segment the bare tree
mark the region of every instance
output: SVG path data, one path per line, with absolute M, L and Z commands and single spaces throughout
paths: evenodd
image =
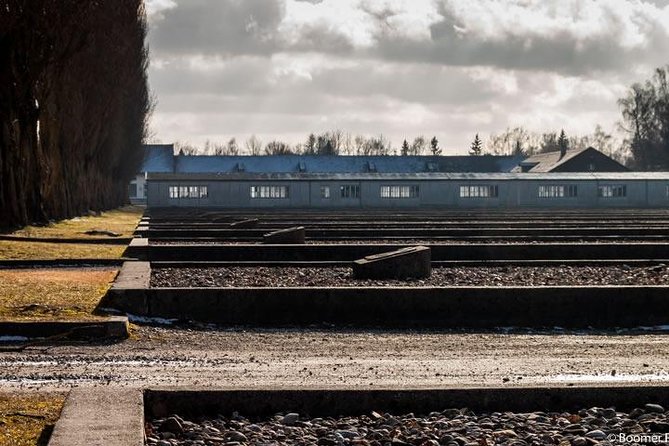
M 418 135 L 413 141 L 410 148 L 409 154 L 414 155 L 424 155 L 427 151 L 427 141 L 423 135 Z
M 290 146 L 284 142 L 275 140 L 266 144 L 264 151 L 265 155 L 283 155 L 294 154 Z
M 253 135 L 245 141 L 245 149 L 248 154 L 256 156 L 261 154 L 262 148 L 262 142 L 254 135 Z

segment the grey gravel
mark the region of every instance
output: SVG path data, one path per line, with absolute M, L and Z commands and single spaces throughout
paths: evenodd
M 669 266 L 662 264 L 653 266 L 605 265 L 586 265 L 532 266 L 462 267 L 443 267 L 433 268 L 430 278 L 407 280 L 365 280 L 355 279 L 352 275 L 352 269 L 347 267 L 213 267 L 191 268 L 153 268 L 150 285 L 154 287 L 322 287 L 326 286 L 339 287 L 382 286 L 531 286 L 574 285 L 663 285 L 669 282 Z
M 537 445 L 584 446 L 623 444 L 621 436 L 664 432 L 656 427 L 667 424 L 669 412 L 654 412 L 658 405 L 650 404 L 639 410 L 646 418 L 643 422 L 630 418 L 627 413 L 617 411 L 615 417 L 604 417 L 616 409 L 595 407 L 574 412 L 547 412 L 518 413 L 508 412 L 476 413 L 468 409 L 451 409 L 419 415 L 411 413 L 402 415 L 384 413 L 379 410 L 361 416 L 322 417 L 314 418 L 296 413 L 282 414 L 261 418 L 246 418 L 235 413 L 232 417 L 218 416 L 183 422 L 186 430 L 177 436 L 165 435 L 162 426 L 171 418 L 150 420 L 146 426 L 147 444 L 154 445 L 166 441 L 172 446 L 188 446 L 207 444 L 336 446 L 343 445 L 378 446 L 400 446 L 404 445 L 427 446 L 486 446 L 490 445 L 531 446 Z M 213 428 L 221 433 L 214 437 L 209 434 Z

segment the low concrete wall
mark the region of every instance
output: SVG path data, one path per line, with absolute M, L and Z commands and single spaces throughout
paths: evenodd
M 556 236 L 589 237 L 606 237 L 669 236 L 669 228 L 625 228 L 613 227 L 555 228 L 551 227 L 539 228 L 416 228 L 409 227 L 399 228 L 378 227 L 374 228 L 332 228 L 328 229 L 306 226 L 306 237 L 317 239 L 329 238 L 402 237 L 422 238 L 441 237 L 538 237 Z M 178 229 L 162 228 L 141 229 L 135 232 L 143 237 L 156 238 L 229 237 L 254 238 L 262 237 L 263 233 L 274 230 L 285 229 L 286 225 L 275 225 L 261 229 L 239 229 L 184 227 Z
M 135 239 L 124 255 L 144 260 L 156 261 L 179 260 L 242 261 L 278 261 L 282 260 L 299 261 L 351 261 L 371 255 L 396 250 L 408 246 L 393 244 L 344 245 L 340 244 L 300 245 L 263 245 L 259 244 L 219 245 L 154 245 L 142 246 L 136 241 L 145 239 Z M 582 259 L 586 260 L 615 259 L 669 259 L 669 243 L 636 243 L 614 244 L 582 243 L 547 243 L 542 245 L 530 244 L 426 244 L 431 249 L 432 261 L 451 260 L 541 260 L 558 259 L 569 260 Z
M 162 417 L 175 413 L 191 417 L 220 414 L 229 415 L 236 411 L 245 416 L 266 416 L 281 412 L 296 412 L 313 416 L 331 416 L 368 414 L 373 411 L 401 414 L 412 412 L 424 414 L 449 408 L 467 408 L 477 411 L 547 411 L 570 410 L 596 406 L 628 410 L 652 402 L 666 405 L 669 401 L 669 386 L 618 386 L 614 387 L 547 387 L 424 389 L 337 390 L 329 389 L 297 390 L 198 390 L 194 389 L 150 390 L 145 391 L 145 414 L 147 418 Z
M 101 306 L 114 308 L 131 314 L 207 322 L 227 325 L 300 326 L 324 323 L 368 327 L 420 327 L 488 329 L 498 327 L 527 327 L 604 328 L 664 325 L 669 323 L 669 287 L 661 286 L 527 287 L 451 287 L 275 288 L 148 288 L 148 265 L 141 261 L 144 272 L 137 285 L 122 279 L 115 284 L 103 299 Z

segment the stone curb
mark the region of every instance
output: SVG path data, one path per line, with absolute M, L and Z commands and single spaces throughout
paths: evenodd
M 128 318 L 124 316 L 112 316 L 102 320 L 72 321 L 0 321 L 0 337 L 6 336 L 26 338 L 30 340 L 35 338 L 48 340 L 56 338 L 60 340 L 105 339 L 126 339 L 129 335 L 128 329 L 129 327 Z

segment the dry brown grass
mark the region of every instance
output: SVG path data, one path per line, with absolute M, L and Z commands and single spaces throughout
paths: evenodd
M 0 445 L 7 446 L 46 446 L 50 431 L 60 415 L 66 395 L 61 393 L 0 393 Z
M 26 237 L 80 238 L 96 238 L 105 236 L 91 236 L 84 234 L 87 230 L 100 229 L 112 231 L 121 234 L 122 237 L 131 237 L 136 226 L 143 213 L 143 209 L 136 206 L 127 206 L 115 210 L 104 212 L 99 216 L 91 216 L 79 217 L 54 223 L 44 227 L 28 226 L 16 231 L 12 232 L 11 235 Z
M 74 320 L 96 318 L 91 314 L 117 274 L 117 270 L 112 268 L 98 268 L 85 270 L 65 269 L 5 270 L 0 270 L 0 318 L 19 320 Z
M 10 234 L 16 236 L 42 238 L 78 238 L 82 239 L 99 238 L 107 238 L 104 236 L 91 236 L 84 234 L 87 230 L 100 229 L 108 230 L 119 233 L 123 237 L 131 237 L 136 226 L 142 215 L 142 209 L 135 206 L 130 206 L 103 213 L 100 217 L 81 217 L 62 221 L 43 227 L 29 226 Z M 115 245 L 37 242 L 27 241 L 14 241 L 0 240 L 0 259 L 15 259 L 20 260 L 43 259 L 71 259 L 75 258 L 96 259 L 120 258 L 125 250 L 125 245 Z
M 29 242 L 0 240 L 0 259 L 14 259 L 23 260 L 46 259 L 109 259 L 120 258 L 127 247 L 122 245 L 82 244 Z

